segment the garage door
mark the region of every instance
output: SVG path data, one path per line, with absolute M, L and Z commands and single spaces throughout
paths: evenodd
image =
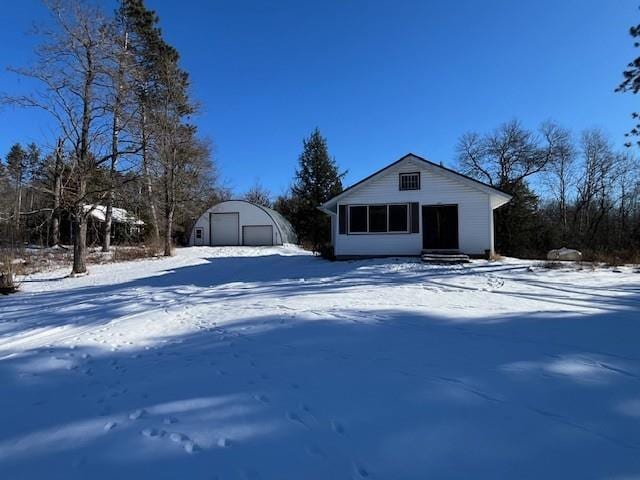
M 273 245 L 273 226 L 269 225 L 263 226 L 243 226 L 243 244 L 250 246 Z
M 218 246 L 228 246 L 239 245 L 239 213 L 210 213 L 211 241 L 211 245 Z

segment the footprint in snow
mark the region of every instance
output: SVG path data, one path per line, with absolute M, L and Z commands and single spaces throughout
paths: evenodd
M 224 437 L 220 437 L 217 442 L 217 446 L 221 448 L 228 448 L 230 445 L 231 447 L 231 442 L 229 438 Z
M 117 423 L 115 422 L 109 422 L 104 425 L 104 430 L 108 432 L 109 431 L 113 430 L 117 425 Z
M 269 403 L 269 399 L 266 395 L 260 394 L 256 395 L 253 397 L 258 401 L 262 403 Z
M 184 441 L 190 440 L 188 436 L 179 432 L 172 432 L 169 436 L 170 440 L 176 443 L 180 443 Z
M 302 418 L 294 412 L 286 412 L 286 417 L 289 421 L 300 424 L 301 425 L 307 428 L 310 428 Z
M 358 464 L 354 464 L 353 467 L 353 474 L 354 472 L 353 478 L 355 479 L 372 478 L 372 476 L 370 472 L 363 466 Z
M 191 454 L 195 453 L 200 450 L 200 447 L 194 442 L 190 440 L 189 440 L 184 443 L 184 449 L 187 453 Z
M 141 434 L 146 437 L 151 438 L 158 438 L 164 436 L 166 432 L 163 430 L 161 430 L 153 428 L 149 428 L 141 431 Z
M 341 435 L 345 434 L 345 429 L 343 425 L 339 422 L 335 420 L 334 420 L 332 421 L 331 422 L 331 427 L 334 432 L 339 434 Z
M 137 420 L 141 418 L 146 415 L 147 411 L 143 409 L 139 409 L 129 414 L 129 419 L 132 420 Z
M 319 457 L 323 459 L 326 459 L 326 455 L 322 449 L 316 445 L 307 445 L 305 449 L 306 452 L 310 455 L 315 457 Z
M 164 419 L 163 422 L 166 425 L 171 425 L 176 423 L 179 421 L 174 417 L 168 417 Z

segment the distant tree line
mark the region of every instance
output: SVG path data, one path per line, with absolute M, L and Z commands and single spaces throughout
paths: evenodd
M 55 139 L 51 145 L 14 145 L 0 166 L 0 226 L 3 240 L 18 244 L 29 241 L 53 246 L 61 242 L 61 224 L 67 221 L 72 231 L 67 240 L 72 242 L 74 250 L 73 274 L 86 272 L 87 230 L 92 211 L 97 204 L 106 208 L 101 237 L 102 249 L 108 251 L 111 237 L 113 207 L 118 206 L 131 211 L 146 223 L 147 240 L 162 249 L 164 255 L 171 255 L 173 242 L 190 230 L 195 214 L 222 194 L 216 186 L 216 173 L 208 142 L 200 137 L 192 120 L 198 107 L 191 98 L 188 74 L 180 66 L 178 52 L 165 41 L 159 28 L 157 15 L 145 7 L 143 0 L 122 0 L 117 11 L 109 15 L 94 4 L 71 0 L 55 0 L 47 3 L 51 16 L 50 26 L 37 30 L 42 42 L 35 52 L 36 62 L 28 68 L 12 68 L 14 72 L 38 85 L 32 94 L 3 97 L 5 103 L 44 110 L 52 116 Z
M 586 130 L 577 135 L 553 123 L 545 123 L 536 131 L 525 129 L 518 121 L 511 121 L 486 134 L 469 133 L 462 136 L 457 147 L 458 166 L 462 171 L 513 196 L 511 202 L 495 211 L 496 248 L 500 253 L 517 256 L 540 256 L 549 249 L 564 246 L 584 250 L 590 257 L 618 255 L 627 258 L 633 258 L 640 249 L 640 175 L 638 159 L 627 149 L 619 151 L 614 148 L 611 140 L 599 129 Z

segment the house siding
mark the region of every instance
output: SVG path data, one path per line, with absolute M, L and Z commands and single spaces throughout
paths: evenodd
M 341 198 L 338 205 L 401 203 L 417 202 L 421 205 L 458 204 L 459 242 L 459 249 L 467 254 L 482 255 L 487 250 L 492 250 L 493 225 L 490 195 L 465 184 L 454 180 L 439 173 L 436 168 L 409 159 L 392 168 Z M 420 233 L 415 234 L 340 234 L 334 229 L 333 233 L 336 256 L 379 255 L 418 255 L 422 249 L 422 208 L 419 208 L 420 222 Z M 421 175 L 421 190 L 399 190 L 398 174 L 418 171 Z

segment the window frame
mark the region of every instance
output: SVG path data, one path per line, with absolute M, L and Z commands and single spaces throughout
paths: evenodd
M 372 204 L 367 206 L 367 233 L 376 234 L 383 234 L 389 232 L 389 211 L 388 204 Z M 371 211 L 372 207 L 379 208 L 384 207 L 385 223 L 385 230 L 381 230 L 371 231 L 371 216 L 372 212 Z
M 352 235 L 369 234 L 369 212 L 368 205 L 364 204 L 356 204 L 347 206 L 348 211 L 347 222 L 347 233 Z M 366 231 L 351 231 L 351 222 L 353 217 L 351 209 L 355 207 L 366 207 L 366 211 L 365 215 L 366 221 Z
M 195 230 L 195 238 L 199 240 L 199 239 L 203 239 L 204 235 L 204 229 L 201 227 L 197 227 Z
M 421 175 L 419 171 L 417 172 L 400 172 L 398 179 L 399 191 L 417 191 L 421 190 Z M 414 175 L 416 178 L 416 188 L 403 188 L 403 184 L 402 181 L 404 177 L 409 177 Z
M 348 213 L 346 235 L 394 235 L 411 234 L 410 216 L 410 204 L 402 202 L 395 202 L 393 203 L 359 204 L 354 204 L 346 205 Z M 389 211 L 389 206 L 402 206 L 406 207 L 406 230 L 402 231 L 389 231 L 389 225 L 390 220 Z M 382 206 L 386 207 L 386 231 L 376 232 L 370 232 L 370 207 L 378 207 Z M 351 212 L 351 207 L 366 207 L 366 231 L 351 231 L 351 221 L 352 217 Z
M 410 203 L 392 203 L 387 205 L 387 233 L 392 234 L 404 234 L 411 233 L 410 216 Z M 406 211 L 406 229 L 403 231 L 390 231 L 390 208 L 388 208 L 392 206 L 404 206 Z

